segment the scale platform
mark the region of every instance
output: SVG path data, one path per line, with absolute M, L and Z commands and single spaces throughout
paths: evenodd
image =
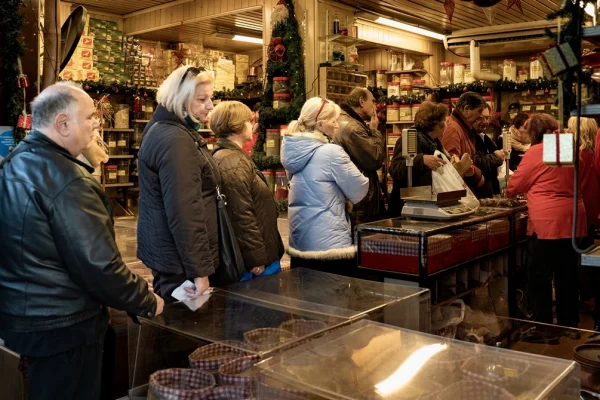
M 405 203 L 402 209 L 402 216 L 415 218 L 439 220 L 449 220 L 464 217 L 473 214 L 476 210 L 467 207 L 459 202 L 461 198 L 466 196 L 466 190 L 447 192 L 435 194 L 431 194 L 431 186 L 422 186 L 418 187 L 401 189 L 401 197 Z

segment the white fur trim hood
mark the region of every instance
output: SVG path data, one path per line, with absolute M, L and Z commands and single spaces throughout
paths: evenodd
M 304 259 L 325 260 L 351 259 L 357 254 L 357 250 L 356 246 L 351 246 L 347 247 L 327 250 L 323 251 L 304 251 L 298 250 L 292 247 L 287 247 L 287 252 L 290 256 Z
M 319 131 L 297 131 L 299 132 L 291 133 L 285 133 L 284 136 L 295 137 L 301 137 L 313 139 L 318 140 L 324 143 L 329 143 L 328 139 L 327 138 L 324 134 Z

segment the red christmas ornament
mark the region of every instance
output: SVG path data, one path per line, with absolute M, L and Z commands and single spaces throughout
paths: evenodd
M 549 91 L 547 88 L 544 90 L 544 94 L 545 92 L 546 94 L 550 92 Z
M 449 20 L 449 22 L 452 22 L 452 19 L 455 8 L 455 4 L 454 0 L 445 0 L 444 3 L 444 8 L 446 12 L 446 14 Z
M 145 92 L 143 96 L 146 98 L 148 97 L 148 94 Z
M 89 85 L 85 85 L 84 90 L 89 91 L 91 88 Z
M 527 92 L 527 95 L 530 95 L 531 93 L 529 89 Z
M 508 0 L 508 5 L 507 9 L 511 9 L 512 8 L 515 4 L 522 14 L 523 12 L 523 10 L 521 0 Z
M 467 86 L 466 88 L 465 86 L 463 89 L 463 92 L 467 92 L 468 90 Z
M 118 94 L 119 93 L 119 89 L 117 87 L 115 90 L 115 94 Z
M 487 93 L 491 93 L 492 89 L 491 91 L 491 88 L 488 88 L 487 91 Z

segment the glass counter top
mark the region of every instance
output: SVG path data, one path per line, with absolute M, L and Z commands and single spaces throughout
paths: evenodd
M 293 393 L 299 398 L 312 398 L 316 397 L 330 399 L 453 399 L 578 399 L 580 390 L 579 365 L 574 362 L 462 342 L 388 326 L 365 320 L 333 331 L 326 335 L 257 364 L 259 378 L 255 393 L 258 399 L 269 399 L 282 398 L 281 393 Z
M 429 235 L 447 230 L 471 225 L 511 215 L 517 212 L 525 211 L 527 207 L 521 207 L 513 209 L 488 207 L 480 207 L 476 213 L 466 217 L 449 221 L 437 221 L 423 220 L 405 217 L 388 219 L 362 224 L 358 226 L 358 231 L 372 231 L 388 233 L 411 235 Z
M 421 301 L 426 302 L 429 308 L 429 290 L 420 288 L 363 280 L 302 268 L 296 268 L 278 274 L 229 285 L 220 289 L 245 297 L 298 310 L 308 310 L 317 311 L 325 315 L 348 319 L 353 319 L 393 304 L 405 301 L 417 304 Z
M 348 320 L 320 313 L 319 310 L 302 310 L 292 309 L 285 306 L 257 301 L 217 290 L 212 293 L 204 304 L 194 311 L 181 302 L 166 304 L 163 313 L 152 320 L 142 318 L 142 323 L 151 325 L 193 338 L 212 343 L 225 342 L 229 346 L 261 355 L 282 349 L 298 341 L 324 332 L 346 322 Z

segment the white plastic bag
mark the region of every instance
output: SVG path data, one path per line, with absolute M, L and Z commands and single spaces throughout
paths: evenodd
M 434 193 L 442 193 L 450 191 L 465 190 L 467 191 L 467 195 L 460 200 L 462 204 L 471 209 L 477 210 L 479 208 L 480 204 L 476 197 L 465 183 L 465 182 L 445 155 L 438 151 L 435 151 L 434 156 L 439 157 L 447 163 L 445 165 L 432 172 L 432 184 Z

